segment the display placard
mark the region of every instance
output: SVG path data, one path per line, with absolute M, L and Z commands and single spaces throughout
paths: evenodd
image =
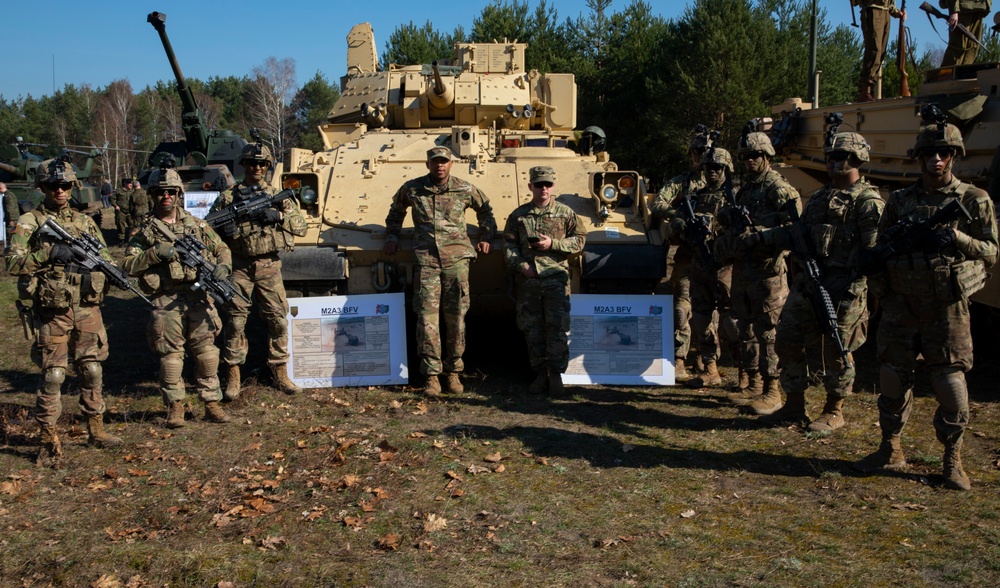
M 207 215 L 211 207 L 219 197 L 220 192 L 216 191 L 192 191 L 184 193 L 184 209 L 192 215 L 200 219 L 204 219 Z

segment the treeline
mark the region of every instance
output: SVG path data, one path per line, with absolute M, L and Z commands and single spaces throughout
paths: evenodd
M 437 31 L 431 23 L 399 25 L 386 42 L 380 63 L 415 64 L 450 58 L 456 41 L 481 42 L 506 39 L 528 42 L 527 67 L 544 72 L 574 72 L 578 87 L 578 125 L 604 128 L 613 158 L 623 167 L 639 170 L 656 181 L 683 168 L 688 137 L 695 124 L 703 123 L 721 131 L 723 144 L 732 146 L 747 119 L 770 115 L 771 107 L 790 97 L 807 98 L 811 0 L 694 0 L 679 18 L 667 20 L 655 15 L 649 2 L 636 0 L 617 13 L 610 10 L 611 0 L 587 0 L 587 13 L 562 19 L 551 0 L 494 0 L 474 19 L 468 32 L 461 26 L 450 32 Z M 98 89 L 68 86 L 51 97 L 10 100 L 0 97 L 0 140 L 11 143 L 17 134 L 32 142 L 66 145 L 105 144 L 115 149 L 103 162 L 105 172 L 115 177 L 142 167 L 146 155 L 160 140 L 180 140 L 180 102 L 170 80 L 135 93 L 126 80 Z M 189 80 L 209 127 L 245 132 L 251 126 L 259 128 L 279 153 L 292 146 L 318 150 L 322 144 L 314 130 L 323 120 L 339 93 L 321 72 L 296 89 L 294 60 L 271 58 L 248 75 Z M 863 48 L 859 30 L 846 25 L 830 26 L 825 8 L 817 16 L 821 104 L 835 104 L 854 100 Z M 937 66 L 941 54 L 919 53 L 919 46 L 910 49 L 919 58 L 909 60 L 910 88 L 917 92 L 921 71 Z M 898 74 L 895 69 L 896 41 L 891 43 L 886 61 L 883 97 L 898 96 Z M 998 60 L 997 34 L 989 33 L 980 60 Z M 893 19 L 893 36 L 899 22 Z

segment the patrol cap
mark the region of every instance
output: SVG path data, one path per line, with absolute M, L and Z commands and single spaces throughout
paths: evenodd
M 436 147 L 432 148 L 427 151 L 427 159 L 428 161 L 432 160 L 436 158 L 443 158 L 452 161 L 454 158 L 451 150 L 447 147 L 441 146 Z
M 530 183 L 534 184 L 542 182 L 549 182 L 555 185 L 556 179 L 556 174 L 554 168 L 547 166 L 537 166 L 531 168 L 529 172 Z

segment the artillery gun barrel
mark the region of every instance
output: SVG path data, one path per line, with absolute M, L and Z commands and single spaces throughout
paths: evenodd
M 444 84 L 437 61 L 436 60 L 431 62 L 431 67 L 434 81 L 434 85 L 428 95 L 428 99 L 433 107 L 442 110 L 449 108 L 454 103 L 454 94 L 452 90 Z
M 18 166 L 11 165 L 6 163 L 0 162 L 0 170 L 2 170 L 12 174 L 19 174 L 20 170 Z
M 442 79 L 437 61 L 436 60 L 431 63 L 432 70 L 434 79 L 434 93 L 440 96 L 444 94 L 446 90 Z

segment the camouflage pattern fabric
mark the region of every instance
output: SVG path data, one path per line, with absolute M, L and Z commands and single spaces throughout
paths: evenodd
M 151 212 L 153 204 L 150 196 L 145 190 L 141 189 L 133 190 L 132 197 L 129 204 L 130 225 L 133 229 L 139 227 L 143 222 L 146 216 Z
M 147 340 L 150 347 L 161 359 L 159 383 L 164 402 L 167 406 L 176 401 L 183 401 L 187 396 L 181 373 L 186 344 L 195 362 L 195 386 L 201 399 L 207 402 L 221 400 L 222 396 L 218 375 L 219 351 L 215 344 L 215 339 L 222 329 L 222 323 L 213 300 L 203 291 L 195 291 L 190 288 L 197 278 L 196 274 L 176 260 L 161 262 L 154 251 L 156 245 L 169 241 L 155 226 L 152 217 L 147 217 L 128 244 L 123 266 L 130 274 L 139 278 L 139 286 L 152 300 L 154 305 L 147 328 Z M 231 251 L 210 226 L 178 207 L 176 222 L 167 225 L 175 235 L 190 234 L 207 246 L 203 254 L 209 261 L 232 268 Z
M 291 251 L 294 247 L 294 237 L 306 235 L 307 225 L 295 198 L 288 198 L 281 202 L 282 222 L 277 225 L 265 225 L 249 221 L 238 224 L 236 234 L 232 237 L 224 236 L 223 238 L 232 251 L 234 256 L 250 260 L 259 256 L 265 256 L 281 251 Z M 221 194 L 210 209 L 210 214 L 228 206 L 238 199 L 246 199 L 252 197 L 248 192 L 274 194 L 274 190 L 266 186 L 241 183 L 235 186 L 231 192 Z
M 112 206 L 117 207 L 115 214 L 115 224 L 119 235 L 128 235 L 131 224 L 131 203 L 133 190 L 126 190 L 123 188 L 116 191 L 113 195 L 111 201 Z
M 444 187 L 433 186 L 429 174 L 404 183 L 393 197 L 386 220 L 386 241 L 397 241 L 408 209 L 412 207 L 414 231 L 414 252 L 418 264 L 422 266 L 449 267 L 463 260 L 475 258 L 476 252 L 469 238 L 465 218 L 465 211 L 471 207 L 476 213 L 479 227 L 479 242 L 490 242 L 498 230 L 489 201 L 483 192 L 468 182 L 452 176 Z
M 417 280 L 414 286 L 413 308 L 417 318 L 416 329 L 417 352 L 420 359 L 420 370 L 424 375 L 432 376 L 446 372 L 460 373 L 464 368 L 463 357 L 466 343 L 464 318 L 469 308 L 469 259 L 458 259 L 447 267 L 424 265 L 417 266 Z M 443 317 L 446 336 L 441 335 L 440 323 Z
M 542 209 L 529 202 L 515 209 L 507 219 L 503 234 L 505 259 L 508 267 L 514 272 L 517 295 L 516 320 L 526 339 L 531 367 L 536 371 L 543 369 L 556 373 L 564 373 L 568 365 L 568 336 L 570 317 L 569 258 L 583 250 L 586 236 L 582 223 L 573 210 L 559 202 L 553 201 Z M 541 251 L 531 247 L 528 237 L 544 234 L 553 240 L 550 250 Z M 522 273 L 530 264 L 538 274 L 538 278 L 527 278 Z
M 846 190 L 839 190 L 829 184 L 810 197 L 801 217 L 801 224 L 821 273 L 824 284 L 835 304 L 841 341 L 852 353 L 866 341 L 868 324 L 867 283 L 865 276 L 855 276 L 854 265 L 861 249 L 873 247 L 876 241 L 879 221 L 884 204 L 875 188 L 862 178 Z M 852 393 L 856 372 L 843 361 L 832 338 L 826 337 L 807 296 L 809 280 L 804 271 L 796 267 L 789 297 L 782 311 L 777 329 L 776 349 L 782 366 L 781 383 L 787 393 L 804 393 L 808 385 L 807 348 L 822 342 L 826 369 L 825 386 L 829 398 L 844 398 Z M 782 227 L 769 232 L 779 247 L 792 248 L 791 237 L 787 228 Z

